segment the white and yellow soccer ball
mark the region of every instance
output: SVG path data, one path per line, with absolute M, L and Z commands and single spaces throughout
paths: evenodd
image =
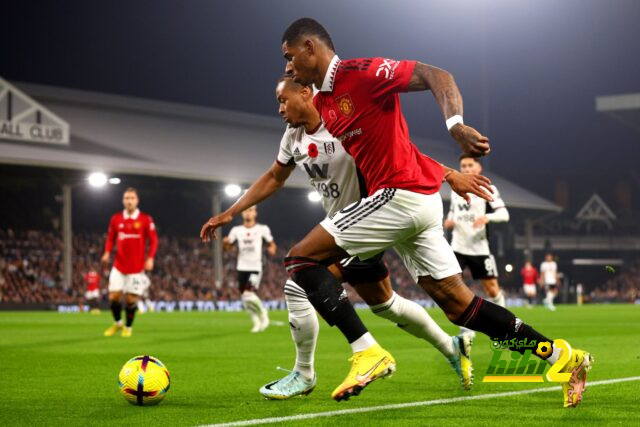
M 156 405 L 164 399 L 170 387 L 170 375 L 168 370 L 162 362 L 154 357 L 146 355 L 141 355 L 133 358 L 126 362 L 120 371 L 118 381 L 120 390 L 128 402 L 135 405 L 144 406 Z

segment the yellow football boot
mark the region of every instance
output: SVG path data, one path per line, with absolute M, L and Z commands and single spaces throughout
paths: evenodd
M 378 344 L 375 344 L 368 349 L 360 352 L 355 352 L 349 360 L 352 364 L 351 370 L 343 382 L 333 392 L 331 397 L 337 401 L 347 400 L 352 396 L 357 396 L 369 384 L 377 379 L 389 376 L 396 370 L 396 362 L 392 355 Z
M 564 407 L 576 407 L 580 402 L 585 389 L 586 379 L 586 375 L 592 368 L 594 360 L 590 354 L 583 350 L 573 349 L 570 360 L 560 372 L 567 373 L 571 373 L 571 377 L 569 381 L 562 384 L 564 399 Z
M 121 336 L 127 338 L 132 336 L 132 328 L 130 327 L 124 327 L 122 330 Z
M 123 325 L 118 323 L 115 323 L 106 330 L 104 332 L 104 336 L 110 337 L 111 336 L 115 335 L 119 330 L 123 328 Z

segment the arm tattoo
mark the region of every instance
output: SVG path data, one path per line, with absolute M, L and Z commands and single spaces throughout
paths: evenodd
M 410 80 L 408 91 L 418 91 L 431 90 L 446 119 L 456 114 L 463 115 L 463 104 L 461 95 L 453 77 L 449 72 L 433 66 L 417 62 Z

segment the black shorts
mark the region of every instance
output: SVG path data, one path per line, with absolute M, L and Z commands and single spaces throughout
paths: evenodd
M 489 279 L 498 277 L 498 272 L 497 265 L 493 256 L 494 255 L 482 255 L 476 256 L 460 254 L 456 252 L 454 252 L 460 266 L 463 271 L 468 267 L 474 280 Z
M 384 252 L 382 252 L 372 257 L 363 261 L 356 256 L 344 259 L 336 264 L 342 273 L 343 281 L 349 283 L 351 286 L 366 283 L 379 282 L 388 276 L 389 272 L 383 260 Z
M 256 291 L 259 287 L 261 280 L 262 273 L 257 271 L 244 271 L 238 270 L 237 275 L 238 285 L 241 292 L 248 291 Z

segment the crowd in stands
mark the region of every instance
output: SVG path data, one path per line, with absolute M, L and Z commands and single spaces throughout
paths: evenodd
M 73 279 L 71 287 L 65 287 L 62 262 L 63 244 L 59 233 L 39 231 L 15 231 L 8 229 L 0 229 L 0 303 L 59 303 L 74 304 L 84 295 L 85 287 L 83 276 L 92 268 L 102 273 L 101 291 L 106 294 L 109 269 L 99 264 L 104 245 L 104 236 L 96 233 L 75 233 L 73 240 Z M 235 269 L 235 252 L 224 253 L 224 284 L 217 289 L 214 284 L 213 260 L 211 248 L 202 243 L 196 238 L 183 238 L 162 236 L 159 241 L 154 270 L 149 275 L 151 280 L 150 299 L 158 301 L 193 300 L 239 300 Z M 592 301 L 616 299 L 633 300 L 640 294 L 640 260 L 611 279 L 601 287 L 587 294 Z M 282 289 L 287 277 L 281 262 L 289 246 L 286 242 L 281 244 L 275 257 L 265 256 L 262 281 L 259 293 L 264 300 L 283 300 Z M 399 258 L 390 251 L 384 257 L 391 274 L 392 284 L 396 292 L 410 299 L 419 300 L 430 299 L 415 283 Z M 354 292 L 348 288 L 350 297 L 355 301 L 360 300 Z M 473 291 L 480 292 L 480 286 L 473 286 Z

